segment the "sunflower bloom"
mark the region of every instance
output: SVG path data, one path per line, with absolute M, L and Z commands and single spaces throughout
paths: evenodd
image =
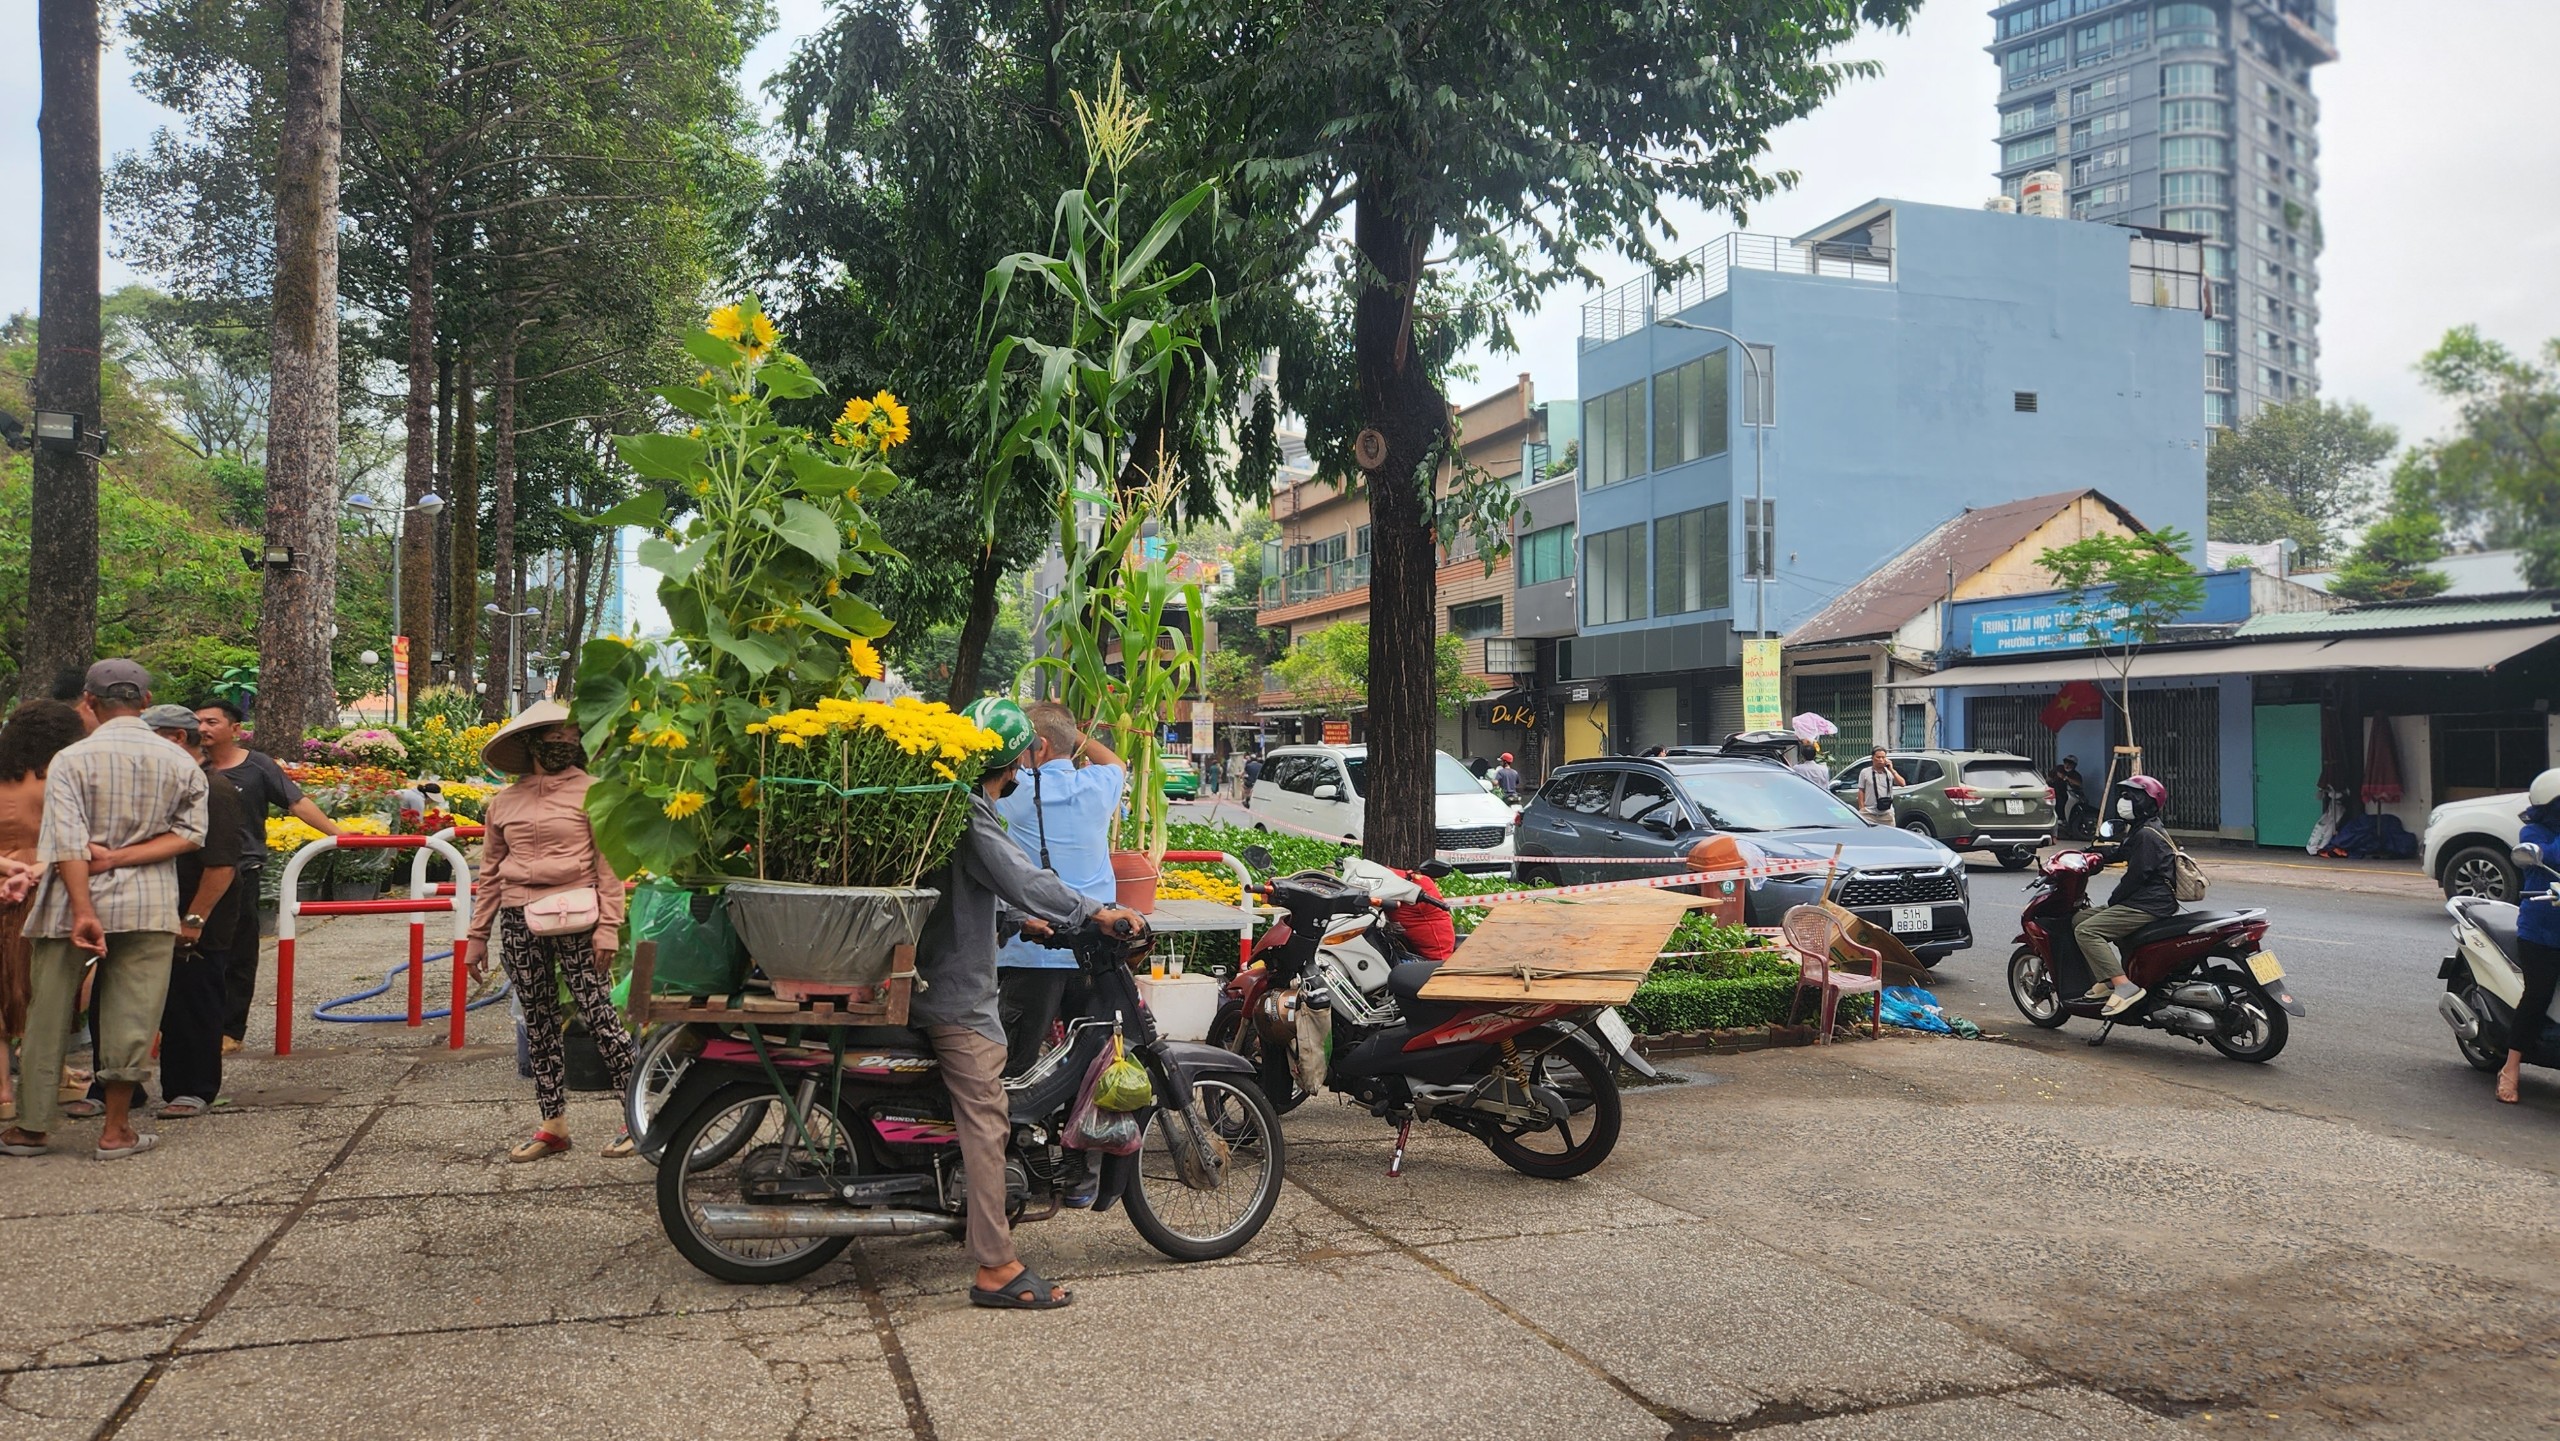
M 678 790 L 672 794 L 662 807 L 663 813 L 667 818 L 681 820 L 702 810 L 707 798 L 701 793 L 688 790 Z
M 738 305 L 732 304 L 719 307 L 710 313 L 705 324 L 706 330 L 716 338 L 733 343 L 743 343 L 747 334 L 746 324 Z
M 846 646 L 847 657 L 851 669 L 864 679 L 875 680 L 881 679 L 884 673 L 883 664 L 875 648 L 866 640 L 858 636 L 848 639 Z
M 753 349 L 764 350 L 772 348 L 778 340 L 778 332 L 771 321 L 760 311 L 751 316 L 749 322 Z
M 905 443 L 910 438 L 909 411 L 892 393 L 884 389 L 876 394 L 871 401 L 884 421 L 878 433 L 884 448 Z

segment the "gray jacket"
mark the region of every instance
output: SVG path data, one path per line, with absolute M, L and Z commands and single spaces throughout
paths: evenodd
M 921 985 L 911 1001 L 910 1024 L 917 1027 L 962 1025 L 1001 1045 L 1007 1043 L 998 1009 L 997 968 L 1000 905 L 1066 927 L 1086 921 L 1102 907 L 1035 864 L 1010 837 L 992 803 L 979 791 L 970 796 L 968 826 L 947 870 L 930 880 L 942 893 L 921 934 L 917 965 Z

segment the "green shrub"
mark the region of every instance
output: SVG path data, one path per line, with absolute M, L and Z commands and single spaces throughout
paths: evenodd
M 1744 1028 L 1782 1023 L 1786 1019 L 1796 987 L 1791 964 L 1786 973 L 1718 978 L 1688 972 L 1658 971 L 1639 987 L 1633 999 L 1621 1009 L 1631 1026 L 1641 1034 L 1656 1035 L 1679 1031 Z M 1839 1023 L 1865 1018 L 1871 997 L 1845 997 L 1839 1009 Z M 1806 1007 L 1810 1012 L 1815 998 L 1807 996 Z
M 185 705 L 212 695 L 227 671 L 256 664 L 256 651 L 205 635 L 148 642 L 134 648 L 133 657 L 151 673 L 154 700 Z
M 1168 827 L 1168 849 L 1179 851 L 1222 851 L 1242 859 L 1246 848 L 1259 845 L 1269 849 L 1275 862 L 1271 870 L 1256 873 L 1259 880 L 1307 869 L 1337 871 L 1342 857 L 1355 853 L 1354 848 L 1341 843 L 1258 831 L 1234 825 L 1177 822 Z

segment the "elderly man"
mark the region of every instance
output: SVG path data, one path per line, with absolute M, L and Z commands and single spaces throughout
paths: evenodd
M 208 786 L 203 769 L 138 718 L 149 702 L 149 674 L 131 659 L 110 659 L 92 665 L 84 678 L 84 701 L 100 722 L 93 734 L 59 752 L 48 770 L 37 860 L 45 872 L 24 929 L 33 950 L 23 1075 L 55 1077 L 84 971 L 93 956 L 99 968 L 93 1000 L 100 1024 L 95 1076 L 106 1084 L 105 1121 L 95 1152 L 100 1160 L 122 1159 L 153 1147 L 158 1138 L 135 1131 L 129 1113 L 133 1094 L 148 1072 L 152 1038 L 163 1010 L 182 916 L 175 857 L 200 847 L 206 836 Z M 56 1092 L 41 1085 L 26 1088 L 20 1124 L 0 1133 L 0 1155 L 42 1155 L 59 1108 Z M 99 847 L 111 864 L 99 868 Z

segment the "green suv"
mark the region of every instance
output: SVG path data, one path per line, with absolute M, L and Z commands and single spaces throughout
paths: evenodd
M 2030 759 L 2006 753 L 1946 750 L 1888 751 L 1889 759 L 1903 781 L 1894 798 L 1894 822 L 1903 829 L 1935 838 L 1956 851 L 1982 850 L 1993 853 L 2005 869 L 2020 870 L 2030 864 L 2039 848 L 2054 842 L 2057 824 L 2053 793 Z M 1870 760 L 1861 758 L 1842 770 L 1834 780 L 1833 790 L 1854 806 Z

